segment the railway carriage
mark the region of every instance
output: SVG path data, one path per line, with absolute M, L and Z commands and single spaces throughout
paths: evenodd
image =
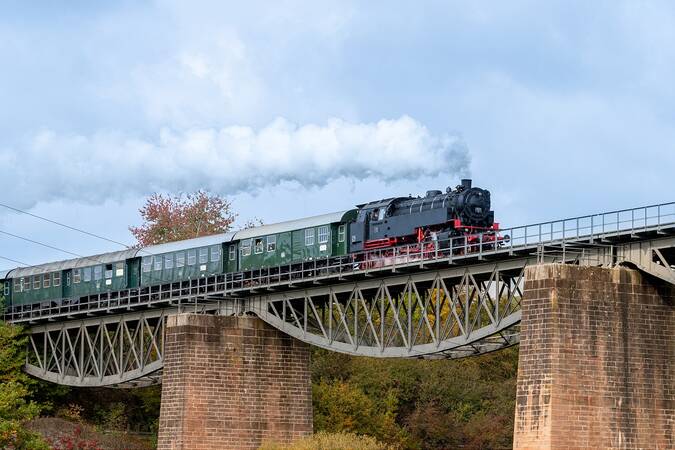
M 244 271 L 291 265 L 296 263 L 347 255 L 346 239 L 348 222 L 356 213 L 356 209 L 340 212 L 327 214 L 296 220 L 250 228 L 236 232 L 228 248 L 227 257 L 227 268 L 229 272 Z
M 13 312 L 29 310 L 36 305 L 43 306 L 58 306 L 76 302 L 81 298 L 109 291 L 117 291 L 137 285 L 139 279 L 128 269 L 129 261 L 136 256 L 136 248 L 124 251 L 108 253 L 85 258 L 74 259 L 23 268 L 13 269 L 7 273 L 3 289 L 10 290 L 9 301 L 6 300 L 6 307 Z
M 144 287 L 157 284 L 184 281 L 223 273 L 223 257 L 225 245 L 230 241 L 235 233 L 230 232 L 215 235 L 146 247 L 139 250 L 137 254 L 141 256 L 140 286 Z

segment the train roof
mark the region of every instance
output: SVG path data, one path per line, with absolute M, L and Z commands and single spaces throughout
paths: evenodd
M 230 242 L 235 234 L 235 232 L 227 232 L 218 234 L 185 240 L 177 241 L 140 248 L 137 255 L 138 256 L 148 256 L 152 254 L 160 254 L 195 248 L 203 247 L 220 244 L 226 242 Z
M 241 230 L 236 232 L 232 240 L 239 240 L 268 235 L 281 233 L 329 224 L 333 223 L 342 222 L 345 215 L 352 210 L 338 212 L 325 214 L 306 218 L 259 226 Z
M 7 276 L 11 270 L 2 270 L 4 271 L 0 271 L 0 280 L 3 280 L 8 277 Z
M 115 252 L 111 252 L 92 256 L 61 261 L 14 269 L 8 272 L 7 275 L 13 278 L 22 277 L 47 273 L 76 268 L 91 266 L 99 264 L 108 264 L 125 260 L 129 258 L 133 258 L 140 249 L 134 248 Z

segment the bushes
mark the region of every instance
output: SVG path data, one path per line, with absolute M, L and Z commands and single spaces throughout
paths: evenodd
M 259 450 L 315 450 L 319 449 L 324 450 L 351 450 L 355 449 L 364 450 L 394 450 L 395 448 L 379 442 L 374 438 L 367 436 L 361 436 L 351 433 L 333 433 L 319 432 L 311 436 L 295 442 L 289 445 L 270 443 L 263 444 Z
M 318 349 L 313 350 L 312 369 L 315 430 L 331 432 L 347 431 L 370 435 L 383 442 L 405 448 L 462 448 L 466 449 L 509 448 L 512 442 L 513 422 L 518 351 L 514 348 L 478 357 L 459 360 L 445 360 L 379 359 L 345 356 Z

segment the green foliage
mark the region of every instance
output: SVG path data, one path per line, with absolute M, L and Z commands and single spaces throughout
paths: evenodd
M 313 352 L 312 376 L 314 384 L 315 430 L 350 431 L 374 436 L 383 442 L 394 443 L 403 448 L 464 448 L 468 449 L 507 448 L 512 444 L 513 418 L 517 369 L 517 349 L 508 349 L 493 354 L 453 361 L 447 360 L 432 361 L 405 359 L 379 359 L 344 356 L 316 348 Z
M 384 444 L 369 436 L 364 436 L 351 433 L 333 433 L 319 432 L 311 436 L 297 441 L 292 444 L 287 445 L 272 443 L 266 443 L 261 446 L 259 450 L 352 450 L 356 449 L 363 450 L 394 450 L 394 447 Z
M 30 399 L 31 388 L 35 386 L 35 382 L 21 371 L 25 358 L 25 352 L 27 340 L 21 328 L 0 322 L 0 447 L 4 449 L 23 449 L 30 450 L 49 449 L 47 445 L 38 435 L 27 430 L 22 426 L 25 422 L 37 416 L 40 412 L 40 406 Z
M 14 421 L 0 420 L 0 448 L 10 450 L 50 450 L 50 446 L 38 434 L 25 429 L 20 422 Z

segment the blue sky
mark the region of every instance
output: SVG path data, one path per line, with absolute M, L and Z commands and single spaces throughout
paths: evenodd
M 513 225 L 674 200 L 675 146 L 675 8 L 671 2 L 608 1 L 586 2 L 348 2 L 285 1 L 275 2 L 74 2 L 64 5 L 10 1 L 0 5 L 0 197 L 3 202 L 131 244 L 127 226 L 139 223 L 137 210 L 152 191 L 177 192 L 204 187 L 230 197 L 242 220 L 255 216 L 270 222 L 350 208 L 353 204 L 388 196 L 413 194 L 457 184 L 461 176 L 470 175 L 476 184 L 491 190 L 498 221 Z M 114 250 L 116 246 L 6 211 L 0 211 L 0 229 L 85 254 Z M 68 256 L 0 234 L 0 255 L 33 264 Z M 0 269 L 14 266 L 0 259 Z

